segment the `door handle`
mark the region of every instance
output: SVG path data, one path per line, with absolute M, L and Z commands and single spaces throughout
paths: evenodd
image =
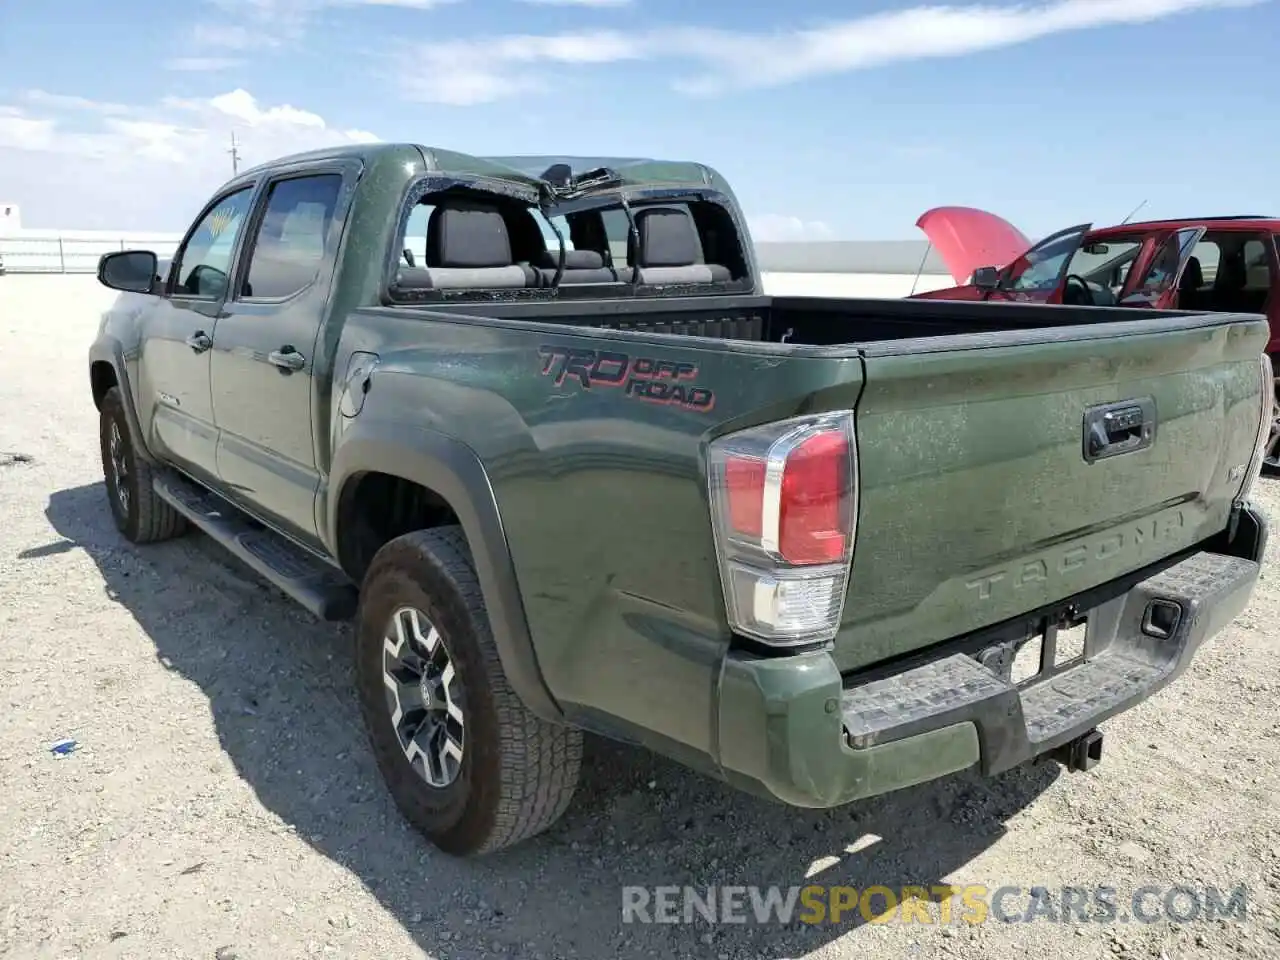
M 1130 453 L 1147 448 L 1153 443 L 1156 429 L 1156 412 L 1153 398 L 1146 397 L 1092 407 L 1085 411 L 1083 447 L 1084 460 L 1091 463 L 1104 458 Z
M 306 361 L 304 356 L 291 346 L 286 345 L 277 350 L 269 353 L 268 358 L 269 362 L 282 369 L 291 372 L 301 370 L 305 365 Z
M 197 331 L 185 339 L 185 343 L 196 353 L 201 353 L 206 351 L 211 348 L 213 341 L 204 331 Z

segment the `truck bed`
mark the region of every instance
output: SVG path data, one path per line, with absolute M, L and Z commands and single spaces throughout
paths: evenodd
M 438 320 L 456 314 L 479 320 L 508 320 L 663 335 L 708 337 L 725 340 L 826 347 L 1025 330 L 1039 330 L 1117 323 L 1135 324 L 1172 316 L 1188 317 L 1184 311 L 1107 307 L 1081 307 L 1035 304 L 999 304 L 959 301 L 809 297 L 736 296 L 709 300 L 701 297 L 596 301 L 455 303 L 432 308 L 396 306 L 395 312 L 425 311 Z
M 613 517 L 621 530 L 665 528 L 672 544 L 693 537 L 690 557 L 709 556 L 703 447 L 708 437 L 802 412 L 854 408 L 858 448 L 858 531 L 836 662 L 849 672 L 1061 601 L 1182 551 L 1224 529 L 1258 437 L 1260 366 L 1267 328 L 1262 316 L 969 302 L 754 296 L 547 303 L 478 303 L 357 310 L 343 336 L 350 349 L 382 353 L 384 376 L 400 370 L 428 377 L 441 430 L 464 430 L 488 464 L 520 569 L 543 571 L 542 544 L 556 542 L 560 564 L 598 572 L 600 581 L 569 590 L 559 583 L 525 600 L 536 631 L 558 634 L 571 651 L 559 681 L 590 704 L 593 670 L 605 669 L 598 648 L 602 597 L 638 597 L 707 625 L 720 617 L 715 566 L 689 559 L 671 576 L 655 576 L 648 552 L 618 551 L 612 534 L 578 527 L 572 544 L 563 541 L 568 517 Z M 1082 429 L 1111 409 L 1143 411 L 1144 440 L 1131 452 L 1101 460 L 1082 450 Z M 686 371 L 649 390 L 618 389 L 617 367 L 589 367 L 634 359 Z

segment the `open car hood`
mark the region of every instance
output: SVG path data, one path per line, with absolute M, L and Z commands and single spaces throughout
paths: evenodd
M 1014 226 L 994 214 L 974 208 L 959 206 L 945 206 L 930 209 L 920 216 L 916 223 L 942 258 L 957 284 L 967 284 L 976 269 L 983 266 L 1003 267 L 1028 250 L 1032 242 Z

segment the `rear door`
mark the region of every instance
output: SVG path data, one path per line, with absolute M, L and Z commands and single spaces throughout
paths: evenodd
M 1179 293 L 1181 281 L 1188 262 L 1197 244 L 1206 233 L 1207 225 L 1199 224 L 1164 232 L 1158 237 L 1154 254 L 1141 271 L 1132 271 L 1127 289 L 1121 300 L 1122 304 L 1128 306 L 1148 306 L 1161 309 L 1175 309 L 1179 307 Z
M 217 465 L 225 489 L 246 508 L 303 541 L 316 542 L 315 498 L 319 483 L 315 442 L 317 336 L 326 307 L 337 242 L 345 210 L 339 209 L 359 168 L 354 162 L 336 162 L 278 174 L 265 184 L 246 245 L 246 255 L 235 277 L 235 295 L 227 300 L 217 326 L 212 350 L 211 375 L 214 414 L 219 433 Z
M 1255 448 L 1261 405 L 1261 355 L 1268 337 L 1265 322 L 1230 320 L 1226 314 L 1173 316 L 994 334 L 1001 346 L 977 346 L 969 335 L 868 346 L 865 387 L 857 408 L 859 516 L 850 583 L 836 653 L 846 671 L 1029 613 L 1149 565 L 1223 530 Z M 1089 438 L 1107 411 L 1124 421 L 1110 446 L 1099 451 Z M 1121 442 L 1127 428 L 1136 439 L 1130 446 Z

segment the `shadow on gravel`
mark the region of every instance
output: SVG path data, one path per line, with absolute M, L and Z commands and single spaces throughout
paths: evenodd
M 836 924 L 709 924 L 695 912 L 692 924 L 621 923 L 622 886 L 806 885 L 933 887 L 1001 839 L 1007 819 L 1037 799 L 1059 774 L 1052 764 L 985 781 L 967 774 L 834 811 L 803 811 L 756 800 L 646 752 L 601 740 L 589 740 L 582 784 L 568 815 L 547 834 L 503 854 L 477 861 L 458 861 L 440 854 L 407 827 L 388 798 L 366 744 L 354 695 L 348 630 L 316 622 L 197 533 L 172 543 L 134 549 L 112 527 L 101 483 L 55 492 L 46 513 L 57 533 L 92 556 L 111 596 L 129 610 L 154 643 L 159 661 L 199 686 L 209 701 L 221 745 L 265 808 L 322 854 L 356 875 L 426 951 L 445 960 L 486 957 L 801 956 L 866 922 L 855 907 Z M 974 934 L 963 924 L 955 936 Z

